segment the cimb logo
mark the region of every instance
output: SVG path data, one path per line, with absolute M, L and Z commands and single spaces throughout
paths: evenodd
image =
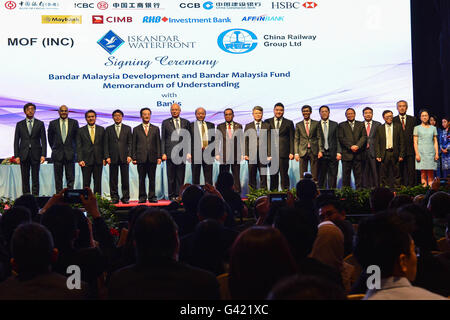
M 133 21 L 132 17 L 129 16 L 125 17 L 111 16 L 107 16 L 105 19 L 103 15 L 93 15 L 92 18 L 92 23 L 95 24 L 104 24 L 105 22 L 108 23 L 130 23 Z

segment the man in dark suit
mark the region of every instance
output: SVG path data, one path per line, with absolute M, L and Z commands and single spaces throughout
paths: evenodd
M 20 165 L 22 181 L 22 190 L 23 194 L 30 193 L 30 169 L 31 167 L 32 181 L 32 195 L 39 196 L 39 175 L 40 165 L 45 161 L 47 146 L 45 127 L 43 122 L 34 118 L 36 107 L 33 103 L 26 103 L 23 108 L 27 118 L 18 122 L 15 129 L 14 150 L 14 156 Z
M 135 224 L 136 264 L 123 268 L 112 275 L 108 292 L 110 299 L 117 299 L 186 300 L 218 300 L 220 296 L 218 283 L 214 274 L 178 262 L 179 242 L 176 224 L 165 210 L 155 209 L 149 209 L 138 218 Z
M 244 146 L 244 138 L 242 125 L 233 121 L 234 117 L 234 111 L 230 107 L 224 110 L 225 122 L 218 125 L 216 131 L 216 160 L 220 162 L 220 172 L 224 171 L 229 172 L 231 166 L 234 182 L 234 190 L 239 193 L 241 192 L 240 175 L 240 161 L 243 160 Z
M 158 127 L 150 124 L 151 114 L 151 110 L 148 108 L 142 108 L 140 112 L 142 123 L 133 129 L 133 133 L 132 154 L 133 164 L 137 164 L 137 168 L 139 177 L 139 203 L 145 203 L 148 195 L 149 202 L 156 203 L 157 199 L 155 195 L 155 178 L 156 168 L 158 164 L 161 164 L 161 149 L 160 132 Z M 148 194 L 146 193 L 145 180 L 148 175 L 149 182 L 149 190 Z
M 105 155 L 106 161 L 110 166 L 109 185 L 110 183 L 110 193 L 112 202 L 116 204 L 119 202 L 118 185 L 118 171 L 120 166 L 122 193 L 122 203 L 127 204 L 129 201 L 130 196 L 129 191 L 129 164 L 132 160 L 131 156 L 132 150 L 132 142 L 133 140 L 131 127 L 124 124 L 122 122 L 124 114 L 121 110 L 116 110 L 111 114 L 114 120 L 114 124 L 106 128 L 105 133 Z
M 310 116 L 312 112 L 311 106 L 306 105 L 302 107 L 302 112 L 304 120 L 296 124 L 294 148 L 295 152 L 295 158 L 297 162 L 300 162 L 300 177 L 303 177 L 304 173 L 308 170 L 308 162 L 311 166 L 311 173 L 315 182 L 317 182 L 318 174 L 318 159 L 322 158 L 324 149 L 321 130 L 322 130 L 320 122 L 311 119 Z
M 292 121 L 283 117 L 284 115 L 284 106 L 281 102 L 274 105 L 274 117 L 264 121 L 269 124 L 271 130 L 278 130 L 278 139 L 274 139 L 274 144 L 278 151 L 278 156 L 279 170 L 270 175 L 270 190 L 278 190 L 279 184 L 279 173 L 281 176 L 281 186 L 282 190 L 290 189 L 290 184 L 288 172 L 289 168 L 289 161 L 294 159 L 294 133 L 295 135 L 294 125 Z
M 373 120 L 373 109 L 369 107 L 363 108 L 363 115 L 365 120 L 364 124 L 367 136 L 367 145 L 363 154 L 362 168 L 363 184 L 363 188 L 373 188 L 379 186 L 379 176 L 378 172 L 379 170 L 378 165 L 376 160 L 375 147 L 376 132 L 381 123 Z
M 348 108 L 345 113 L 348 120 L 339 124 L 338 133 L 339 139 L 342 149 L 342 186 L 350 186 L 351 180 L 351 174 L 352 170 L 355 180 L 355 185 L 358 190 L 362 187 L 362 164 L 363 154 L 367 145 L 367 134 L 363 123 L 355 120 L 356 111 L 352 108 Z
M 213 172 L 213 165 L 215 157 L 215 126 L 213 123 L 205 121 L 206 114 L 206 110 L 200 107 L 195 110 L 195 115 L 197 120 L 190 124 L 191 142 L 191 152 L 188 156 L 188 160 L 192 161 L 192 180 L 193 184 L 200 184 L 200 178 L 201 168 L 203 168 L 204 179 L 206 184 L 212 184 L 213 178 L 212 176 Z
M 318 160 L 318 179 L 319 187 L 323 189 L 329 188 L 330 189 L 335 189 L 337 185 L 338 164 L 342 157 L 341 150 L 341 146 L 338 137 L 338 123 L 333 121 L 329 120 L 330 110 L 328 106 L 322 106 L 319 110 L 321 118 L 321 131 L 324 148 L 323 157 Z
M 376 153 L 376 159 L 380 164 L 380 174 L 381 186 L 388 187 L 397 187 L 401 185 L 401 178 L 399 164 L 404 160 L 405 152 L 405 148 L 403 131 L 401 125 L 398 123 L 393 123 L 393 112 L 389 110 L 383 111 L 383 119 L 385 120 L 385 124 L 381 125 L 377 130 L 375 143 Z M 393 183 L 389 180 L 393 179 Z
M 182 141 L 184 141 L 183 134 L 190 131 L 190 122 L 187 120 L 180 117 L 181 108 L 178 103 L 173 103 L 170 110 L 172 117 L 163 121 L 161 127 L 161 145 L 162 161 L 165 161 L 168 181 L 168 195 L 170 200 L 174 200 L 179 195 L 180 187 L 184 184 L 185 176 L 185 168 L 186 154 L 180 154 L 179 150 L 174 148 Z
M 52 151 L 52 155 L 56 193 L 59 193 L 63 188 L 63 169 L 65 173 L 68 189 L 73 189 L 74 185 L 75 175 L 76 147 L 76 140 L 79 128 L 79 124 L 77 120 L 68 118 L 69 111 L 66 105 L 62 105 L 58 111 L 60 118 L 50 122 L 48 129 L 48 140 Z
M 259 170 L 260 180 L 260 189 L 267 189 L 267 177 L 269 170 L 267 167 L 271 160 L 271 154 L 270 125 L 262 121 L 263 115 L 263 108 L 259 106 L 254 106 L 252 113 L 255 120 L 250 123 L 246 124 L 244 132 L 245 144 L 245 154 L 244 159 L 248 161 L 249 185 L 252 189 L 256 189 L 257 185 L 256 179 L 258 170 Z
M 77 142 L 77 149 L 78 163 L 82 169 L 83 179 L 83 187 L 90 187 L 91 182 L 91 178 L 93 175 L 94 185 L 94 192 L 101 195 L 101 187 L 103 166 L 106 164 L 104 154 L 104 137 L 105 131 L 103 127 L 95 124 L 96 120 L 96 112 L 93 110 L 88 110 L 85 114 L 85 118 L 88 124 L 78 129 Z
M 413 134 L 414 128 L 417 124 L 417 121 L 415 117 L 406 114 L 408 107 L 407 101 L 402 100 L 397 103 L 397 108 L 399 115 L 393 118 L 393 122 L 401 125 L 405 146 L 406 153 L 404 159 L 400 164 L 400 173 L 402 177 L 402 184 L 406 186 L 415 186 L 417 183 L 417 176 L 415 168 L 415 155 L 413 138 Z

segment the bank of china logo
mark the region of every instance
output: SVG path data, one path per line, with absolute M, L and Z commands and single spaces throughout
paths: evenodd
M 97 43 L 110 54 L 114 53 L 124 42 L 124 40 L 123 40 L 111 30 L 103 36 Z
M 230 29 L 225 31 L 220 34 L 217 41 L 220 48 L 226 52 L 234 54 L 242 54 L 247 53 L 255 49 L 257 45 L 257 39 L 256 35 L 252 32 L 248 30 L 242 29 Z

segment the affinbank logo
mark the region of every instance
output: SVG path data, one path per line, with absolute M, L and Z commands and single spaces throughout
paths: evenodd
M 82 17 L 81 15 L 77 16 L 73 15 L 42 15 L 42 24 L 82 24 Z
M 114 53 L 125 41 L 123 40 L 116 34 L 111 30 L 103 36 L 97 43 L 105 50 L 110 54 Z
M 256 35 L 252 32 L 248 30 L 242 29 L 230 29 L 221 33 L 218 38 L 217 42 L 219 47 L 224 51 L 228 53 L 237 54 L 242 54 L 247 53 L 255 49 L 257 45 L 257 39 Z

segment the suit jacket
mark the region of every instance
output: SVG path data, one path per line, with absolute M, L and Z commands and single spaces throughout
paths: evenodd
M 340 143 L 338 137 L 338 123 L 334 121 L 328 120 L 328 148 L 329 156 L 334 159 L 337 155 L 337 153 L 342 153 L 342 151 Z M 325 149 L 325 138 L 323 130 L 320 131 L 324 147 L 324 151 Z M 319 120 L 319 124 L 322 129 L 322 127 L 321 120 L 320 122 Z
M 365 152 L 367 140 L 367 135 L 364 124 L 363 122 L 357 121 L 355 120 L 353 132 L 350 125 L 348 121 L 343 122 L 339 124 L 338 133 L 339 139 L 342 149 L 342 161 L 351 161 L 355 158 L 357 160 L 362 160 L 362 154 Z M 355 154 L 351 150 L 351 146 L 356 145 L 360 148 L 358 150 Z
M 102 165 L 105 158 L 104 155 L 104 141 L 105 129 L 101 126 L 95 124 L 95 130 L 94 145 L 92 142 L 90 137 L 89 126 L 85 125 L 78 130 L 77 141 L 77 150 L 78 162 L 84 161 L 86 165 L 92 166 L 93 165 Z
M 221 155 L 221 163 L 231 162 L 234 163 L 239 163 L 244 152 L 244 134 L 242 125 L 238 123 L 233 121 L 233 134 L 232 139 L 229 138 L 227 124 L 226 122 L 222 123 L 217 126 L 216 131 L 221 133 L 221 138 L 220 140 L 218 134 L 215 140 L 216 144 L 216 152 Z M 234 145 L 234 150 L 232 151 L 229 149 Z M 231 159 L 231 154 L 233 156 Z
M 402 133 L 402 128 L 401 124 L 393 123 L 393 154 L 396 161 L 400 157 L 404 158 L 406 153 L 406 147 L 404 141 L 404 137 Z M 384 161 L 386 153 L 386 125 L 384 124 L 379 126 L 377 130 L 375 143 L 376 153 L 376 158 L 380 158 Z
M 115 124 L 107 127 L 105 131 L 105 159 L 110 158 L 112 164 L 127 163 L 127 157 L 132 157 L 132 144 L 133 140 L 131 127 L 122 123 L 119 138 L 118 138 L 116 133 Z
M 365 145 L 369 144 L 369 148 L 367 151 L 367 146 L 366 149 L 366 153 L 368 150 L 368 152 L 371 158 L 376 158 L 375 141 L 378 127 L 382 124 L 381 123 L 377 121 L 372 120 L 372 123 L 370 132 L 368 136 L 367 137 L 367 144 Z M 365 125 L 366 125 L 364 120 L 363 125 L 364 123 L 364 128 L 366 128 Z M 366 129 L 366 133 L 367 135 L 367 131 Z
M 279 129 L 278 136 L 279 137 L 278 141 L 274 141 L 275 145 L 278 149 L 280 158 L 289 158 L 289 155 L 292 154 L 294 155 L 294 138 L 295 132 L 294 125 L 292 121 L 283 117 L 282 120 L 281 125 Z M 267 119 L 263 121 L 269 124 L 271 129 L 276 129 L 275 117 L 271 117 L 273 118 Z
M 168 159 L 172 158 L 171 154 L 174 147 L 183 140 L 177 133 L 174 134 L 175 141 L 171 140 L 173 132 L 177 132 L 176 131 L 174 122 L 172 117 L 167 119 L 162 122 L 161 129 L 161 154 L 166 154 Z M 184 129 L 190 132 L 190 122 L 185 119 L 180 117 L 180 129 Z
M 202 140 L 197 123 L 197 121 L 195 121 L 190 123 L 191 145 L 191 152 L 192 158 L 196 158 L 194 157 L 202 154 Z M 207 125 L 208 135 L 208 146 L 213 143 L 215 146 L 215 126 L 212 122 L 205 121 L 206 125 Z M 215 157 L 215 150 L 210 154 Z
M 133 129 L 132 159 L 137 161 L 137 163 L 144 163 L 148 162 L 153 163 L 157 163 L 157 159 L 161 159 L 161 145 L 160 132 L 158 127 L 149 123 L 149 129 L 147 137 L 142 123 Z
M 40 161 L 41 156 L 46 157 L 47 151 L 47 145 L 45 129 L 44 123 L 34 117 L 34 121 L 31 133 L 31 135 L 29 134 L 26 119 L 19 121 L 16 125 L 15 131 L 14 146 L 14 157 L 20 157 L 21 160 L 25 160 L 31 151 L 31 160 L 36 161 Z
M 304 120 L 296 124 L 294 148 L 295 154 L 299 154 L 300 158 L 306 155 L 308 147 L 308 144 L 310 144 L 311 151 L 313 155 L 317 156 L 319 152 L 324 152 L 323 143 L 323 135 L 321 126 L 319 121 L 311 120 L 310 118 L 309 133 L 309 137 L 307 134 Z
M 407 156 L 411 156 L 415 155 L 413 138 L 413 134 L 414 128 L 418 123 L 416 118 L 412 116 L 408 115 L 406 115 L 406 128 L 404 132 L 402 128 L 402 132 L 404 140 L 406 150 L 406 154 Z M 395 118 L 394 116 L 393 122 L 398 124 L 402 127 L 401 121 L 400 116 L 396 116 Z
M 245 146 L 245 156 L 248 156 L 251 161 L 255 161 L 256 160 L 261 149 L 264 148 L 267 150 L 267 156 L 270 157 L 271 155 L 271 137 L 270 126 L 268 123 L 261 121 L 261 126 L 260 130 L 266 130 L 267 135 L 265 135 L 261 132 L 259 137 L 257 136 L 255 122 L 253 121 L 246 125 L 244 130 Z M 256 144 L 255 140 L 256 138 Z
M 68 122 L 67 134 L 65 142 L 63 143 L 60 124 L 60 117 L 50 122 L 48 129 L 48 139 L 50 146 L 52 150 L 52 160 L 55 162 L 59 162 L 64 159 L 69 160 L 76 161 L 77 149 L 77 143 L 76 141 L 79 128 L 79 124 L 77 120 L 72 119 L 68 118 Z
M 131 299 L 174 300 L 216 300 L 220 299 L 219 286 L 215 275 L 209 272 L 186 265 L 167 258 L 154 258 L 151 263 L 131 265 L 121 269 L 112 275 L 108 291 L 110 299 Z

